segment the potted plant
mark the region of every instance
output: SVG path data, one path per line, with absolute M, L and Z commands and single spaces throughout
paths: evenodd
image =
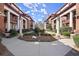
M 5 34 L 5 37 L 9 37 L 10 35 L 9 31 L 8 33 L 7 31 Z

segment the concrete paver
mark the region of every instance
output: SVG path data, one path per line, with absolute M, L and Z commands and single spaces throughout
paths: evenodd
M 2 43 L 6 46 L 11 53 L 16 56 L 63 56 L 69 52 L 72 48 L 67 45 L 65 45 L 61 42 L 58 40 L 59 41 L 49 42 L 28 42 L 21 40 L 20 40 L 16 38 L 10 38 L 6 39 L 4 37 Z

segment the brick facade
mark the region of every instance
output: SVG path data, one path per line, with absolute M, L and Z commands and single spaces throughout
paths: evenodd
M 0 15 L 0 31 L 3 32 L 4 32 L 4 16 L 2 15 Z M 0 3 L 0 12 L 4 14 L 4 4 Z
M 27 27 L 28 29 L 32 29 L 33 27 L 33 21 L 31 20 L 27 20 Z
M 32 19 L 28 14 L 26 14 L 19 9 L 14 3 L 0 3 L 0 32 L 6 32 L 7 31 L 8 32 L 9 30 L 11 30 L 11 29 L 20 30 L 21 29 L 21 26 L 20 25 L 21 23 L 20 23 L 20 20 L 23 20 L 24 22 L 22 22 L 24 24 L 22 25 L 22 29 L 26 29 L 27 26 L 27 29 L 32 29 L 33 28 L 33 23 L 34 21 Z M 25 25 L 25 21 L 27 21 Z M 4 16 L 4 14 L 6 15 Z M 12 5 L 14 5 L 12 6 Z M 14 7 L 13 6 L 14 6 Z M 21 17 L 21 18 L 20 18 Z M 22 31 L 22 30 L 21 30 Z
M 76 30 L 79 30 L 79 3 L 77 3 L 76 6 Z

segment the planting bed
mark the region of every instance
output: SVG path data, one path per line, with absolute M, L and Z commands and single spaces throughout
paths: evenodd
M 41 34 L 40 36 L 38 35 L 34 36 L 37 38 L 36 39 L 32 38 L 33 36 L 34 35 L 25 35 L 22 37 L 18 37 L 22 40 L 33 42 L 37 41 L 40 42 L 51 42 L 57 40 L 54 38 L 49 34 Z

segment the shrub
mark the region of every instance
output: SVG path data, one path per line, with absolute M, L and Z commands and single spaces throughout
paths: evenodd
M 37 27 L 34 29 L 34 31 L 38 36 L 38 34 L 42 34 L 46 31 L 43 29 L 41 29 Z
M 45 32 L 44 28 L 43 30 L 42 28 L 40 31 L 41 34 Z
M 19 33 L 17 31 L 12 29 L 12 30 L 9 31 L 11 37 L 13 37 L 17 35 Z
M 37 26 L 34 30 L 35 33 L 38 34 L 39 34 L 40 30 Z
M 52 30 L 52 28 L 51 24 L 48 24 L 47 26 L 48 30 Z
M 70 36 L 70 32 L 62 32 L 62 35 L 66 36 Z
M 79 47 L 79 35 L 75 35 L 73 38 L 74 41 L 77 47 Z
M 62 32 L 71 32 L 72 30 L 72 28 L 67 26 L 60 28 L 60 31 L 62 35 Z
M 65 36 L 70 36 L 72 29 L 71 27 L 66 26 L 61 28 L 60 29 L 60 33 Z
M 23 33 L 26 32 L 31 31 L 28 29 L 23 29 L 22 31 Z
M 34 33 L 25 33 L 24 36 L 29 35 L 36 35 L 36 33 L 32 32 Z

